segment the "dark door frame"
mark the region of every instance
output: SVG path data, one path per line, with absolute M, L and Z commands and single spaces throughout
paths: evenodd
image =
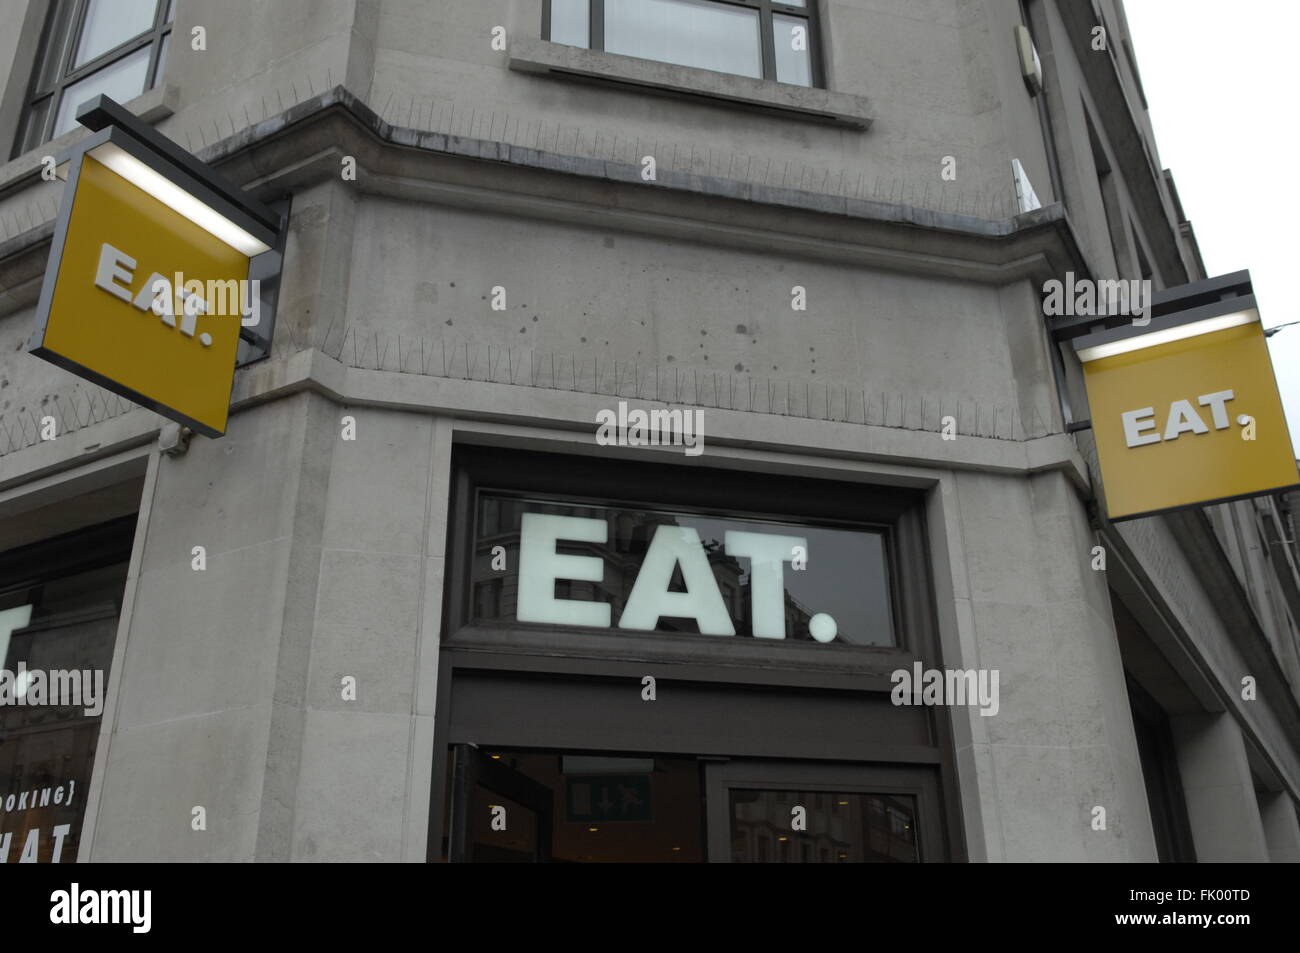
M 553 799 L 552 792 L 544 786 L 484 756 L 476 744 L 457 744 L 453 749 L 452 818 L 448 856 L 450 862 L 471 862 L 468 811 L 475 787 L 480 786 L 533 812 L 536 817 L 536 845 L 534 862 L 543 863 L 550 860 Z

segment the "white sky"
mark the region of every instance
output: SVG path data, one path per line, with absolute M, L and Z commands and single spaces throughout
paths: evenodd
M 1265 328 L 1300 320 L 1300 301 L 1287 284 L 1300 281 L 1300 244 L 1292 230 L 1300 223 L 1300 112 L 1295 105 L 1297 57 L 1295 41 L 1300 32 L 1300 3 L 1287 0 L 1128 0 L 1124 4 L 1162 166 L 1172 171 L 1184 211 L 1194 229 L 1209 277 L 1249 268 Z M 1294 447 L 1300 448 L 1300 324 L 1274 334 L 1269 341 Z

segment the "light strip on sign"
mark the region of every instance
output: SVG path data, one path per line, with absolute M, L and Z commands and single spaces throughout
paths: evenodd
M 111 170 L 226 244 L 250 257 L 269 251 L 270 247 L 228 218 L 201 201 L 112 142 L 107 142 L 87 152 Z
M 1257 322 L 1260 318 L 1256 309 L 1248 310 L 1210 318 L 1081 349 L 1077 353 L 1078 359 L 1083 363 L 1227 329 Z

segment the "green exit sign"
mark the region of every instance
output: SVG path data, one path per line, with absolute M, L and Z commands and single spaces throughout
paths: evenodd
M 566 778 L 566 818 L 569 822 L 582 823 L 628 821 L 647 821 L 652 820 L 650 775 L 593 775 Z

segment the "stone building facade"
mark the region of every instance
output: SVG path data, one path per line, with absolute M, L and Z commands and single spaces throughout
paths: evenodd
M 236 861 L 507 859 L 1127 861 L 1300 860 L 1300 669 L 1294 500 L 1266 497 L 1111 524 L 1101 510 L 1079 365 L 1042 312 L 1042 285 L 1067 273 L 1176 287 L 1208 277 L 1152 133 L 1121 5 L 1113 0 L 743 0 L 437 0 L 299 0 L 144 3 L 137 25 L 100 22 L 94 1 L 11 0 L 0 9 L 0 141 L 14 145 L 0 172 L 0 618 L 11 631 L 6 665 L 44 645 L 109 672 L 102 715 L 11 713 L 0 738 L 0 795 L 77 782 L 61 814 L 2 814 L 14 861 L 35 829 L 37 858 L 73 860 Z M 25 353 L 63 183 L 42 178 L 43 159 L 83 137 L 63 103 L 103 91 L 253 195 L 290 208 L 271 355 L 237 370 L 227 435 L 177 448 L 173 424 Z M 705 625 L 629 622 L 637 567 L 647 576 L 649 525 L 720 543 L 744 521 L 809 540 L 807 585 L 782 604 L 789 637 L 761 637 L 755 564 L 704 545 L 738 635 L 722 640 Z M 522 609 L 530 514 L 609 527 L 577 554 L 606 561 L 599 591 L 562 575 L 541 601 L 613 603 L 610 626 L 567 625 Z M 912 667 L 999 672 L 999 710 L 891 704 L 891 673 Z M 704 450 L 597 443 L 597 420 L 619 407 L 701 412 Z M 852 594 L 830 645 L 813 634 L 812 613 Z M 1031 41 L 1042 78 L 1026 81 L 1018 26 Z M 792 840 L 787 819 L 801 806 L 809 822 Z

